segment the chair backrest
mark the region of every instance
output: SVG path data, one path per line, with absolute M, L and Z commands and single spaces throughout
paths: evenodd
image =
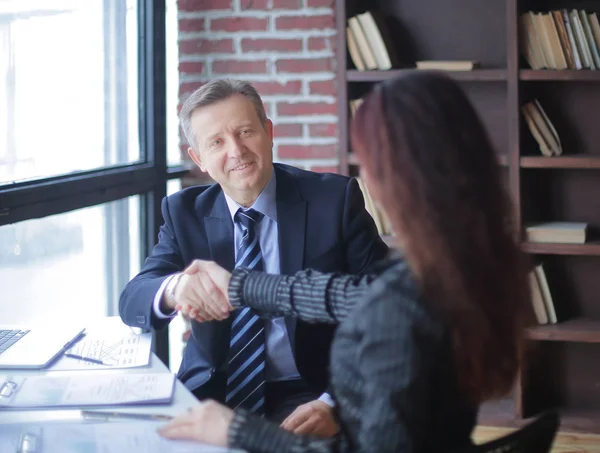
M 474 447 L 463 453 L 549 453 L 553 443 L 560 422 L 558 414 L 553 411 L 545 413 L 532 422 L 522 428 L 503 437 Z

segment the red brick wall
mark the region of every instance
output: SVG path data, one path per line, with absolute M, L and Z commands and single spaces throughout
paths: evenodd
M 214 77 L 229 76 L 249 81 L 256 87 L 265 102 L 268 115 L 275 123 L 275 160 L 318 171 L 337 171 L 338 160 L 336 133 L 335 48 L 335 35 L 334 0 L 178 0 L 179 43 L 180 103 L 197 87 Z M 182 142 L 182 149 L 188 146 Z

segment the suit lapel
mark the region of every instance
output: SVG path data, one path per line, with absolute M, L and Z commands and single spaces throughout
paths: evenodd
M 198 215 L 204 218 L 204 222 L 208 245 L 210 251 L 211 259 L 227 270 L 231 271 L 234 266 L 234 237 L 233 222 L 223 193 L 221 189 L 215 198 L 211 211 L 206 215 L 206 211 L 198 211 Z M 226 362 L 229 349 L 229 343 L 231 318 L 221 322 L 213 322 L 205 323 L 204 328 L 212 330 L 213 341 L 209 342 L 212 346 L 212 352 L 217 368 L 221 369 Z
M 280 257 L 280 274 L 289 275 L 303 269 L 304 261 L 307 204 L 302 198 L 293 176 L 275 165 L 277 187 L 276 185 L 277 212 L 279 253 Z M 285 319 L 292 350 L 295 350 L 295 332 L 296 322 L 295 318 L 287 316 Z
M 280 270 L 281 274 L 292 274 L 302 269 L 304 262 L 305 235 L 306 229 L 306 214 L 307 204 L 301 197 L 294 178 L 286 172 L 276 167 L 277 182 L 277 214 L 279 242 L 280 266 Z
M 208 244 L 212 259 L 227 270 L 231 271 L 234 266 L 234 236 L 233 223 L 222 190 L 217 196 L 211 211 L 208 216 L 204 216 L 204 223 L 206 231 Z

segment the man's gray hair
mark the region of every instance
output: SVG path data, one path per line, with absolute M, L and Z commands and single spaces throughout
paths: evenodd
M 258 117 L 264 128 L 266 126 L 267 118 L 264 108 L 263 102 L 255 88 L 249 83 L 244 81 L 228 78 L 212 80 L 195 91 L 187 98 L 183 105 L 179 116 L 184 133 L 187 140 L 190 145 L 194 150 L 198 149 L 191 123 L 192 114 L 199 108 L 219 102 L 237 94 L 245 96 L 252 102 Z

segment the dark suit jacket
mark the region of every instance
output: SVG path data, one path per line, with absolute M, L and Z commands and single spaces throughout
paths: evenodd
M 291 274 L 306 268 L 312 268 L 324 272 L 361 273 L 372 263 L 386 256 L 387 248 L 378 235 L 374 222 L 365 209 L 364 201 L 356 180 L 339 175 L 308 172 L 285 165 L 274 164 L 276 180 L 276 196 L 281 274 Z M 212 260 L 230 271 L 234 268 L 234 233 L 233 224 L 221 186 L 216 185 L 187 188 L 163 200 L 162 211 L 165 223 L 160 229 L 158 242 L 138 275 L 128 283 L 121 295 L 119 305 L 120 315 L 125 324 L 146 329 L 163 327 L 169 322 L 154 316 L 152 308 L 154 297 L 166 277 L 183 269 L 194 259 Z M 225 393 L 226 365 L 230 333 L 230 320 L 204 323 L 192 322 L 192 335 L 186 347 L 178 377 L 187 387 L 198 395 L 214 398 L 222 401 Z M 314 392 L 324 392 L 328 382 L 329 350 L 335 327 L 323 324 L 311 324 L 286 317 L 288 332 L 298 371 Z

